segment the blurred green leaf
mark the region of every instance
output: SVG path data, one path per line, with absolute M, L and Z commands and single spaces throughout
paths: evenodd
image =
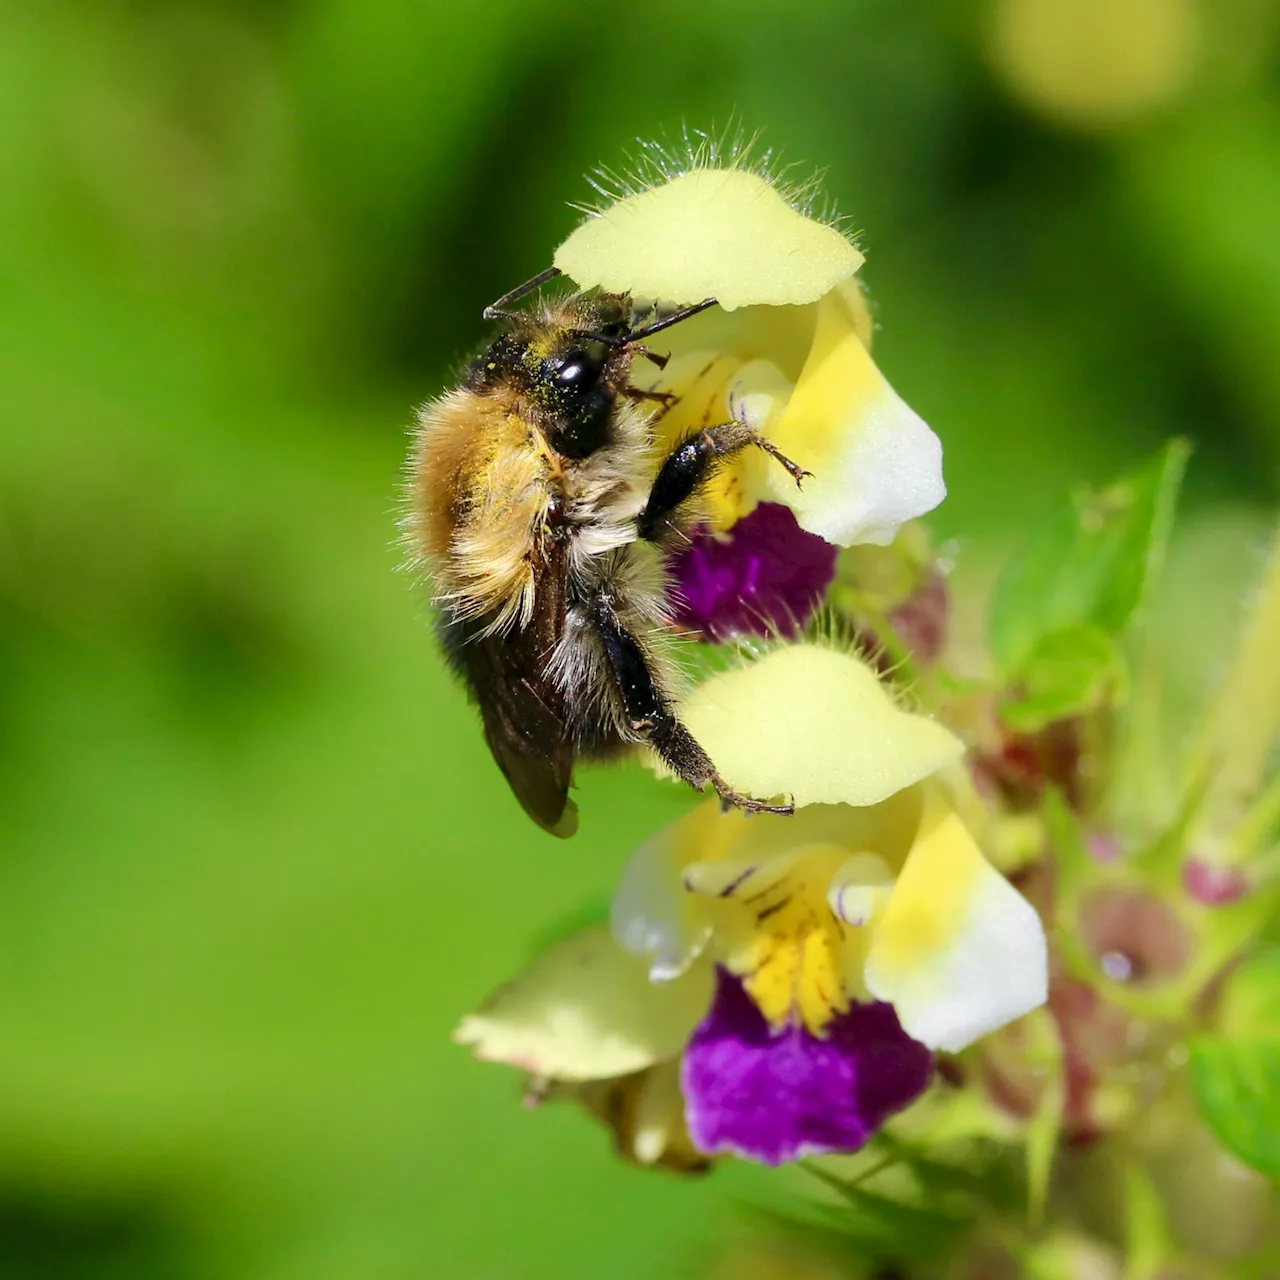
M 1192 1076 L 1201 1113 L 1223 1144 L 1244 1162 L 1273 1178 L 1280 1178 L 1280 1039 L 1262 1043 L 1243 1043 L 1220 1036 L 1199 1037 L 1192 1045 Z
M 1163 559 L 1189 447 L 1176 439 L 1165 446 L 1154 460 L 1100 494 L 1082 490 L 1012 559 L 997 585 L 990 618 L 991 645 L 1003 673 L 1011 679 L 1023 679 L 1043 641 L 1064 629 L 1087 627 L 1111 637 L 1121 636 L 1143 603 L 1148 586 Z
M 1034 732 L 1054 722 L 1089 712 L 1105 704 L 1122 702 L 1127 695 L 1128 679 L 1127 665 L 1115 639 L 1098 626 L 1083 624 L 1064 627 L 1041 638 L 1025 662 L 1016 698 L 1002 705 L 1000 716 L 1009 727 L 1020 732 Z
M 1226 1147 L 1247 1164 L 1272 1177 L 1280 1178 L 1280 953 L 1270 953 L 1247 962 L 1233 976 L 1224 995 L 1220 1031 L 1198 1037 L 1191 1043 L 1192 1080 L 1201 1115 Z
M 1240 1040 L 1273 1039 L 1280 1044 L 1280 951 L 1271 951 L 1247 961 L 1233 974 L 1224 992 L 1218 1024 L 1219 1031 L 1229 1037 Z

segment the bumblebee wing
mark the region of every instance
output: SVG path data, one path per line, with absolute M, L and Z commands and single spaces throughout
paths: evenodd
M 530 817 L 544 829 L 562 838 L 573 835 L 578 826 L 577 806 L 567 798 L 575 755 L 564 718 L 560 693 L 546 675 L 547 664 L 563 632 L 565 616 L 564 565 L 558 555 L 541 572 L 535 595 L 535 613 L 526 627 L 503 634 L 464 636 L 452 655 L 464 671 L 481 710 L 486 740 L 512 791 Z
M 572 746 L 562 718 L 547 701 L 548 686 L 539 673 L 531 674 L 518 657 L 513 663 L 512 640 L 492 636 L 477 644 L 486 674 L 476 680 L 486 739 L 495 759 L 521 805 L 537 824 L 557 836 L 568 837 L 577 830 L 577 807 L 568 797 L 573 762 Z

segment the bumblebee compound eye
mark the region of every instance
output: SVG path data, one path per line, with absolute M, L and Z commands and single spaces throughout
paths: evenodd
M 571 351 L 565 355 L 563 362 L 552 376 L 551 381 L 558 390 L 571 392 L 580 390 L 598 380 L 602 365 L 598 362 L 593 362 L 585 351 Z
M 571 348 L 558 356 L 546 371 L 547 382 L 554 392 L 554 427 L 551 434 L 554 447 L 568 457 L 584 458 L 607 442 L 615 394 L 602 377 L 609 351 L 603 343 L 593 343 L 588 346 Z
M 597 383 L 601 377 L 608 351 L 603 344 L 596 343 L 588 347 L 572 348 L 558 356 L 549 371 L 551 384 L 561 393 L 579 393 Z

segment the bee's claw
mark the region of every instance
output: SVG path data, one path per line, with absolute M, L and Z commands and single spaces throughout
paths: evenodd
M 734 809 L 738 809 L 747 814 L 765 813 L 783 816 L 793 815 L 795 811 L 794 799 L 789 799 L 784 804 L 771 804 L 745 795 L 735 790 L 717 776 L 710 780 L 720 800 L 722 812 L 727 813 Z
M 802 481 L 807 478 L 811 478 L 813 473 L 803 468 L 785 455 L 775 446 L 762 436 L 757 436 L 755 442 L 759 448 L 777 461 L 794 479 L 798 488 L 802 488 Z

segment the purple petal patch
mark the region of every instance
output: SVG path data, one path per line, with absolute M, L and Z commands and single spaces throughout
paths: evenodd
M 903 1031 L 892 1006 L 886 1003 L 854 1004 L 830 1023 L 826 1037 L 819 1040 L 801 1025 L 774 1032 L 745 990 L 740 980 L 720 969 L 713 1008 L 696 1031 L 684 1058 L 682 1079 L 689 1131 L 697 1148 L 708 1154 L 728 1153 L 774 1165 L 816 1155 L 860 1149 L 889 1116 L 907 1105 L 925 1089 L 932 1075 L 933 1054 Z
M 704 530 L 694 532 L 690 544 L 675 554 L 669 562 L 676 589 L 673 593 L 677 624 L 718 640 L 746 634 L 796 636 L 807 623 L 835 576 L 838 548 L 799 527 L 789 507 L 764 502 L 735 524 L 726 537 L 716 537 Z

